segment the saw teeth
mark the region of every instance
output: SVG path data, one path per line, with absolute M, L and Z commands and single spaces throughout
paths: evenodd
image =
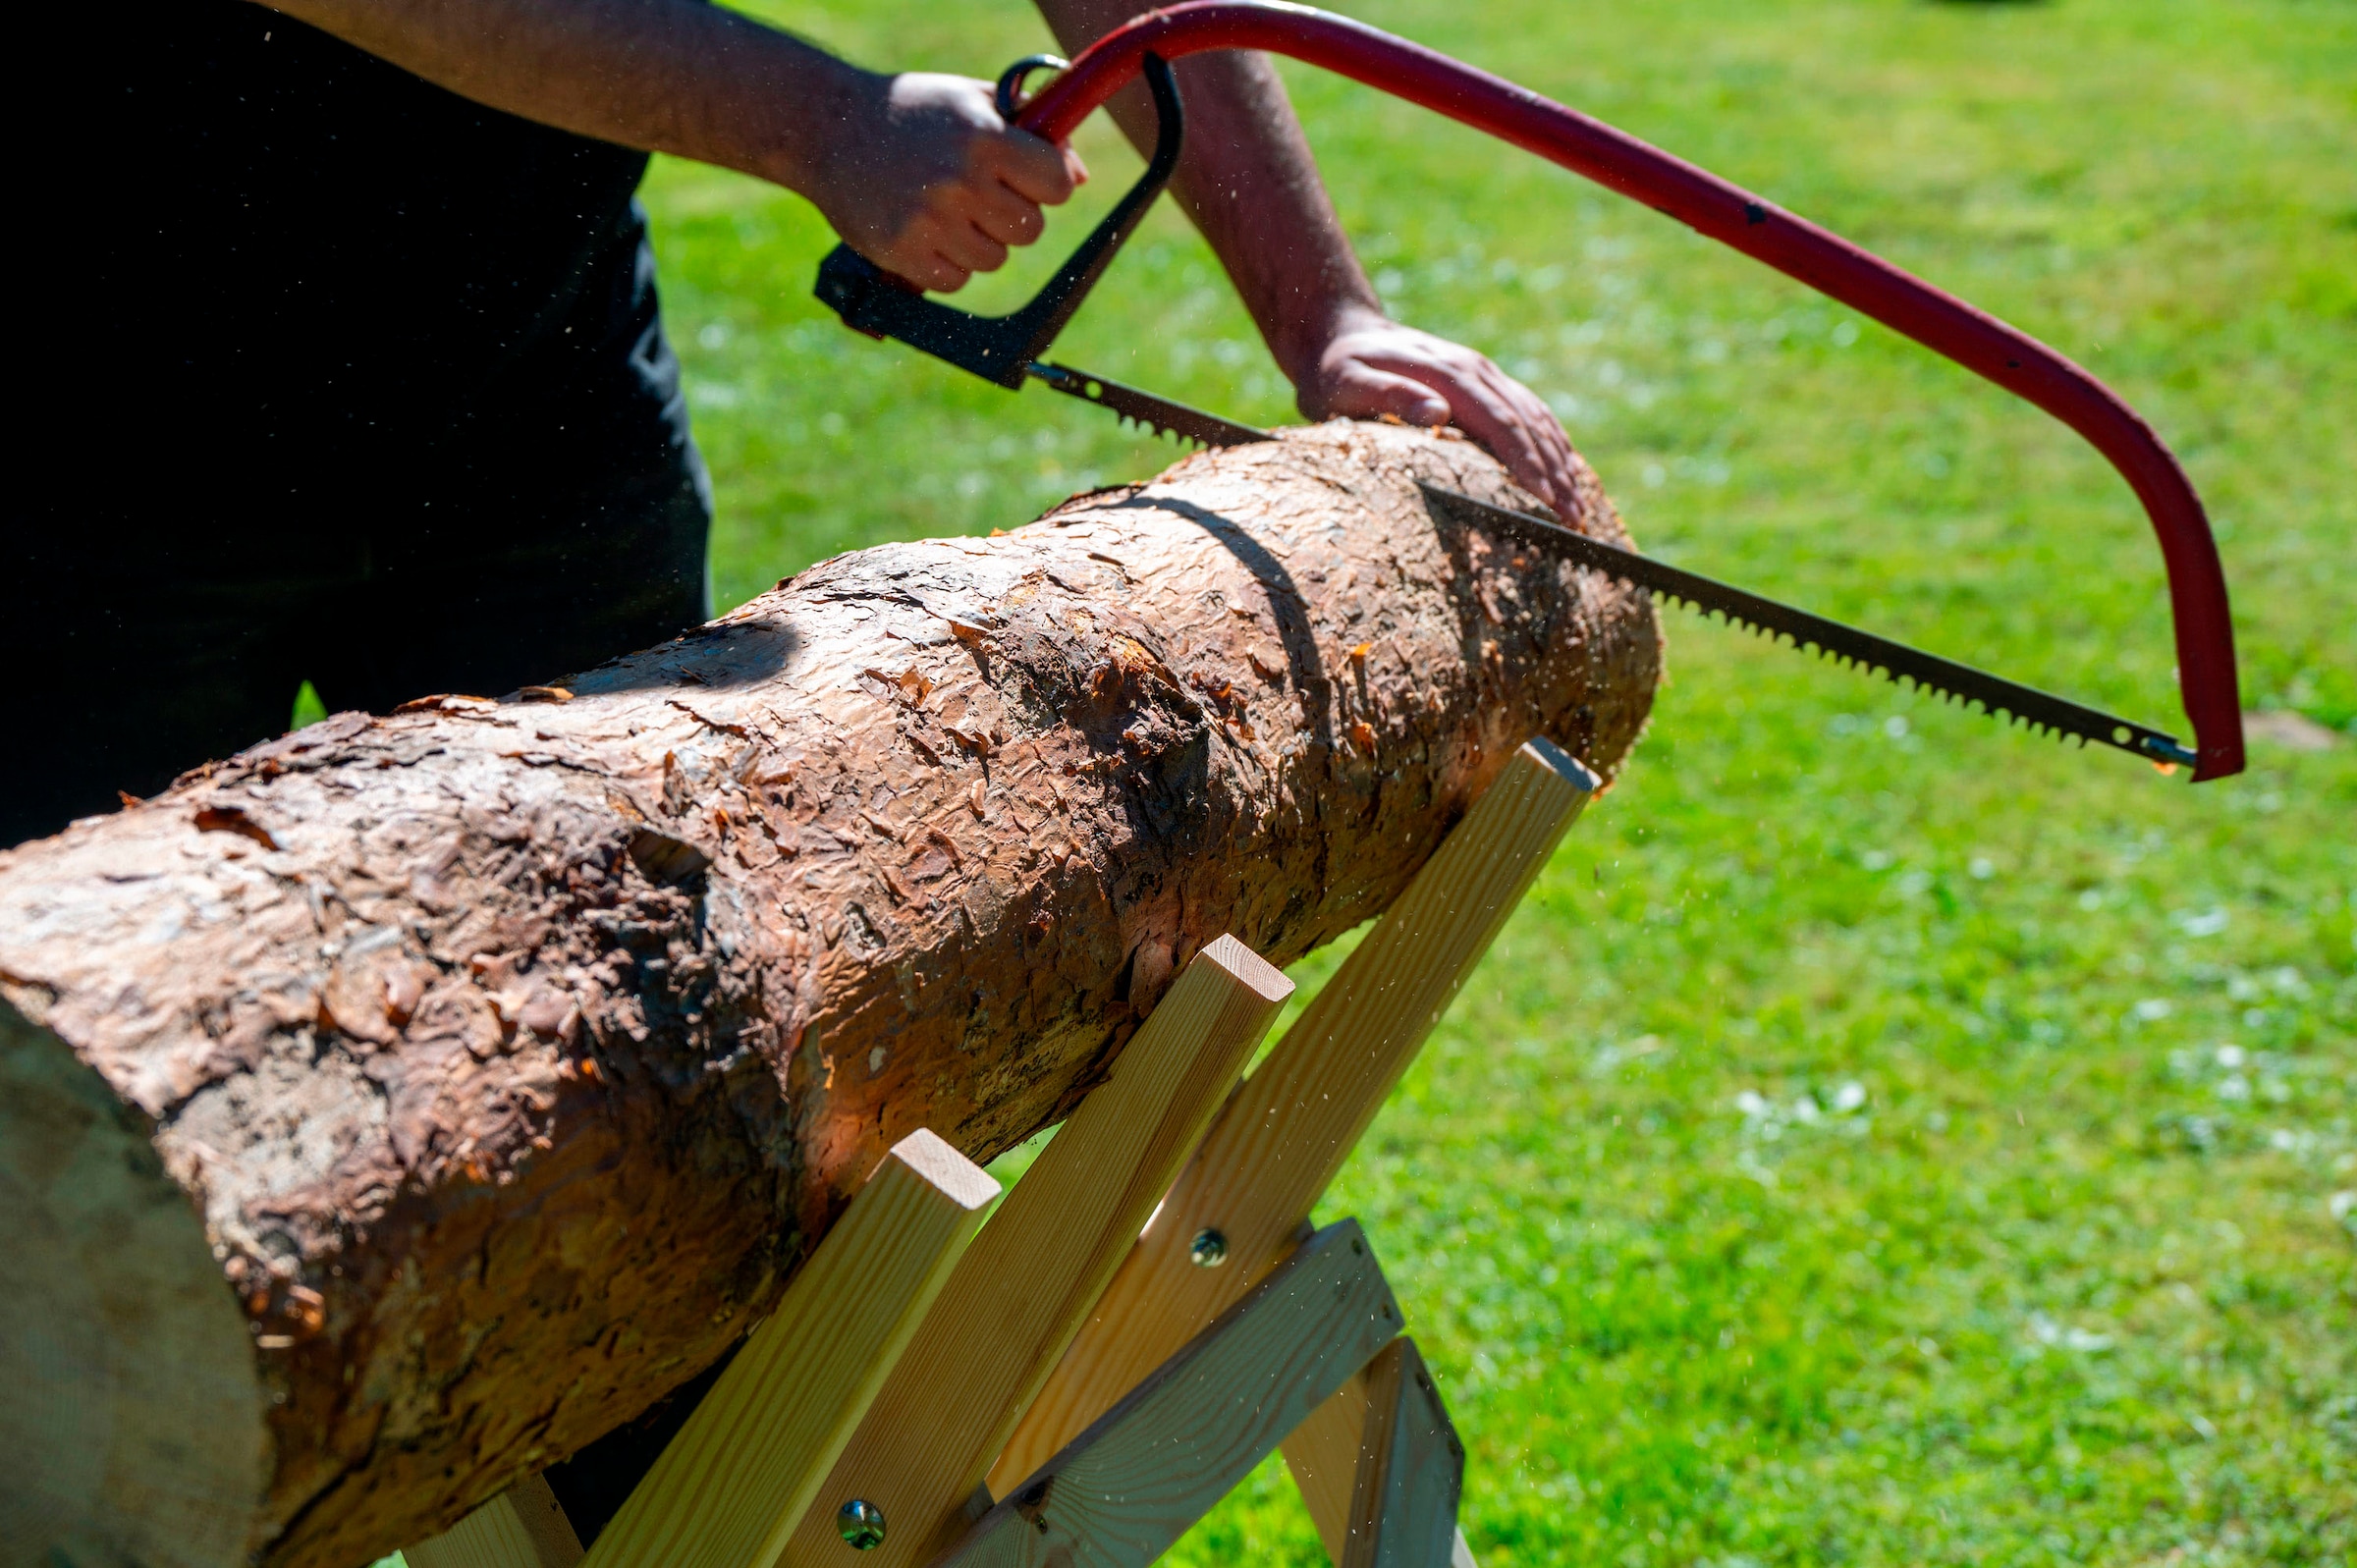
M 1936 692 L 1944 705 L 1975 710 L 2044 736 L 2077 738 L 2082 748 L 2096 739 L 2149 758 L 2165 753 L 2174 761 L 2185 749 L 2165 735 L 1999 677 L 1756 596 L 1657 561 L 1641 572 L 1623 552 L 1594 541 L 1581 541 L 1590 549 L 1570 551 L 1580 568 L 1650 593 L 1659 604 L 1683 608 L 1726 624 L 1739 624 L 1777 644 L 1830 659 L 1845 670 L 1878 676 L 1912 693 Z M 1438 502 L 1458 507 L 1458 516 L 1477 522 L 1496 520 L 1580 539 L 1576 533 L 1541 518 L 1508 512 L 1428 484 L 1423 489 Z M 1743 609 L 1693 597 L 1696 592 L 1738 599 Z M 2016 698 L 2029 703 L 2034 712 L 2025 714 L 2011 705 Z M 1754 619 L 1750 610 L 1759 609 L 1768 619 Z M 1799 629 L 1784 623 L 1786 618 L 1802 623 Z

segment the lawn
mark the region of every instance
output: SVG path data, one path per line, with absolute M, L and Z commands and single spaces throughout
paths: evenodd
M 2173 443 L 2214 511 L 2235 603 L 2247 708 L 2275 715 L 2242 778 L 2193 788 L 2116 754 L 2073 751 L 1672 614 L 1672 680 L 1620 785 L 1577 826 L 1328 1199 L 1366 1221 L 1471 1449 L 1464 1526 L 1484 1564 L 2345 1563 L 2357 1557 L 2357 9 L 2342 0 L 2080 0 L 2020 4 L 1372 0 L 1345 9 L 1596 113 L 1821 221 L 2046 339 L 2110 380 Z M 2159 555 L 2128 491 L 2076 437 L 1880 328 L 1574 177 L 1343 82 L 1289 74 L 1349 231 L 1399 315 L 1482 347 L 1548 396 L 1652 552 L 2181 732 Z M 825 555 L 878 541 L 1014 525 L 1075 488 L 1154 471 L 1175 454 L 1042 391 L 1015 398 L 843 329 L 808 297 L 829 235 L 799 199 L 707 169 L 663 161 L 648 182 L 671 321 L 720 502 L 716 582 L 726 605 Z M 1289 398 L 1208 253 L 1165 206 L 1068 333 L 1060 356 L 1240 417 L 1283 419 Z M 839 2 L 755 8 L 868 64 L 990 73 L 1046 38 L 1020 3 L 932 7 Z M 1321 1561 L 1306 1516 L 1272 1464 L 1181 1544 L 1187 1563 Z M 1136 165 L 1100 125 L 1083 134 L 1100 207 Z M 1042 254 L 976 297 L 1006 302 L 1055 259 Z

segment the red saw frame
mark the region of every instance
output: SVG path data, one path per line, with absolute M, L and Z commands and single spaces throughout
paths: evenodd
M 1282 54 L 1339 74 L 1459 121 L 1645 203 L 1885 324 L 2045 410 L 2078 433 L 2106 457 L 2138 496 L 2159 538 L 2169 584 L 2181 696 L 2197 741 L 2196 783 L 2241 772 L 2244 752 L 2230 612 L 2220 563 L 2203 506 L 2173 455 L 2139 415 L 2092 374 L 2029 336 L 1830 232 L 1618 130 L 1487 73 L 1347 18 L 1272 0 L 1196 0 L 1140 16 L 1091 45 L 1022 107 L 1017 124 L 1049 140 L 1061 140 L 1139 73 L 1149 52 L 1168 61 L 1212 50 L 1243 49 Z

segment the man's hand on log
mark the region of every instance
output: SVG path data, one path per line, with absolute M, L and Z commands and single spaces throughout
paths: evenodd
M 858 94 L 840 133 L 841 155 L 821 168 L 807 192 L 845 242 L 879 266 L 931 290 L 956 291 L 976 272 L 994 271 L 1007 261 L 1010 246 L 1033 243 L 1044 230 L 1043 205 L 1062 204 L 1088 176 L 1078 154 L 1006 124 L 995 110 L 991 83 L 949 75 L 909 73 L 871 79 L 871 90 Z
M 1328 344 L 1296 381 L 1299 406 L 1308 418 L 1393 416 L 1415 426 L 1455 425 L 1504 462 L 1516 481 L 1567 517 L 1576 512 L 1572 451 L 1562 425 L 1538 397 L 1476 351 L 1392 320 L 1380 312 L 1360 305 L 1343 314 Z
M 1393 416 L 1418 427 L 1453 423 L 1505 463 L 1514 480 L 1568 517 L 1578 512 L 1571 448 L 1561 425 L 1539 399 L 1480 352 L 1390 320 L 1348 243 L 1278 76 L 1265 55 L 1238 50 L 1191 56 L 1176 67 L 1187 111 L 1186 146 L 1171 189 L 1222 260 L 1308 418 Z M 1035 0 L 1068 52 L 1074 55 L 1140 9 L 1135 0 Z M 1111 112 L 1141 152 L 1153 146 L 1158 123 L 1143 88 L 1133 83 L 1111 101 Z

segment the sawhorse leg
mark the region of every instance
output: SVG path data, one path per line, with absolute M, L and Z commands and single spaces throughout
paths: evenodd
M 1440 1568 L 1471 1557 L 1456 1523 L 1465 1453 L 1413 1340 L 1402 1335 L 1352 1379 L 1358 1399 L 1330 1398 L 1319 1411 L 1357 1408 L 1363 1419 L 1352 1438 L 1356 1456 L 1345 1509 L 1346 1537 L 1335 1558 L 1339 1568 Z M 1287 1442 L 1288 1457 L 1302 1434 L 1298 1427 Z
M 766 1568 L 857 1425 L 1000 1191 L 995 1181 L 935 1135 L 921 1130 L 898 1143 L 814 1251 L 774 1314 L 762 1322 L 589 1550 L 587 1568 Z M 405 1551 L 414 1568 L 571 1568 L 582 1552 L 543 1482 L 534 1479 L 510 1488 L 442 1536 Z
M 1290 1253 L 1304 1221 L 1446 1007 L 1600 783 L 1584 766 L 1543 739 L 1522 748 L 1261 1065 L 1232 1097 L 991 1471 L 991 1491 L 1004 1496 Z M 1305 1435 L 1323 1445 L 1328 1431 L 1346 1433 L 1313 1468 L 1340 1485 L 1305 1485 L 1304 1498 L 1338 1563 L 1349 1538 L 1348 1500 L 1365 1395 L 1355 1411 L 1343 1408 Z
M 403 1553 L 410 1568 L 576 1568 L 584 1550 L 547 1483 L 536 1475 L 521 1481 L 474 1511 L 442 1536 L 408 1547 Z

